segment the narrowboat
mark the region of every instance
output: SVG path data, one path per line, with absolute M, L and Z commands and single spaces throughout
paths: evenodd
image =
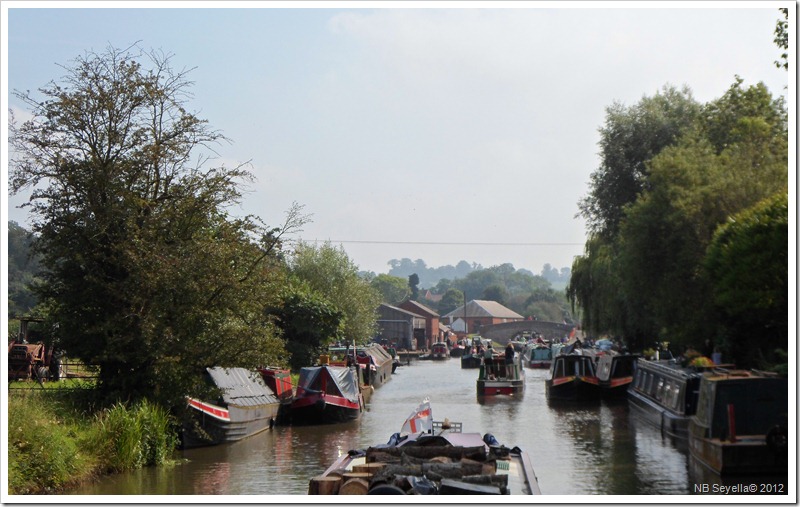
M 600 399 L 600 388 L 593 358 L 589 355 L 584 354 L 581 350 L 574 350 L 567 354 L 562 353 L 553 357 L 550 369 L 545 379 L 546 396 L 549 401 L 561 400 L 566 401 L 591 400 L 596 401 Z
M 268 388 L 259 374 L 244 368 L 230 368 L 215 367 L 207 369 L 207 378 L 221 393 L 219 399 L 213 403 L 190 397 L 186 397 L 192 417 L 184 423 L 182 434 L 182 446 L 185 448 L 229 443 L 237 441 L 272 427 L 279 410 L 280 402 L 276 395 Z
M 449 353 L 451 357 L 463 357 L 464 354 L 468 353 L 469 349 L 469 344 L 465 338 L 461 340 L 457 340 L 450 349 Z
M 268 367 L 260 367 L 258 370 L 266 384 L 278 398 L 282 402 L 287 401 L 291 402 L 293 395 L 293 390 L 291 382 L 291 374 L 288 369 L 266 366 Z
M 375 343 L 356 347 L 352 345 L 345 347 L 330 347 L 328 351 L 339 359 L 329 361 L 329 365 L 348 367 L 357 364 L 360 370 L 360 376 L 364 384 L 377 388 L 389 380 L 399 364 L 382 345 Z
M 602 396 L 608 398 L 625 397 L 630 386 L 632 384 L 637 362 L 639 356 L 634 354 L 620 353 L 612 351 L 602 351 L 597 353 L 596 358 L 597 375 Z
M 461 423 L 433 422 L 429 404 L 427 408 L 412 414 L 400 432 L 393 434 L 387 443 L 346 452 L 321 474 L 310 479 L 308 495 L 346 495 L 350 494 L 381 495 L 463 495 L 467 494 L 522 495 L 540 495 L 541 491 L 528 453 L 517 447 L 510 448 L 499 444 L 491 434 L 461 433 Z
M 524 368 L 519 354 L 515 354 L 513 363 L 509 364 L 505 364 L 505 355 L 496 355 L 489 359 L 484 359 L 483 363 L 480 367 L 477 382 L 477 394 L 479 398 L 487 396 L 504 395 L 522 395 L 525 387 L 525 381 Z
M 468 350 L 465 351 L 461 358 L 461 369 L 468 369 L 479 368 L 482 363 L 484 350 L 490 342 L 489 340 L 483 339 L 478 335 L 474 335 L 472 338 L 471 345 Z
M 788 380 L 766 372 L 722 369 L 714 369 L 703 374 L 699 384 L 699 394 L 696 413 L 689 422 L 689 448 L 691 456 L 720 475 L 772 475 L 788 473 Z
M 297 391 L 291 403 L 290 412 L 291 424 L 323 424 L 344 422 L 359 418 L 364 408 L 364 402 L 359 386 L 355 367 L 340 367 L 323 365 L 319 366 L 301 368 L 298 384 Z
M 628 398 L 632 413 L 660 429 L 662 433 L 684 442 L 688 437 L 689 420 L 696 413 L 700 380 L 703 372 L 693 367 L 684 368 L 670 360 L 652 361 L 638 357 L 634 378 L 628 389 Z
M 437 342 L 432 345 L 430 355 L 431 360 L 445 360 L 450 357 L 447 345 L 442 342 Z
M 543 343 L 535 343 L 527 345 L 524 355 L 524 360 L 525 364 L 528 368 L 539 369 L 545 369 L 549 368 L 552 362 L 552 357 L 553 353 L 550 345 Z

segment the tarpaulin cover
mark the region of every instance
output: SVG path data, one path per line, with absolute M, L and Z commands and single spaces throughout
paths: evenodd
M 354 403 L 358 403 L 358 397 L 359 391 L 355 371 L 346 367 L 324 366 L 308 367 L 301 368 L 300 373 L 297 397 L 302 396 L 302 391 L 318 392 L 322 390 L 323 382 L 323 378 L 327 379 L 325 392 L 329 394 L 341 396 Z
M 229 368 L 215 367 L 206 369 L 215 385 L 222 390 L 224 403 L 239 406 L 252 406 L 279 403 L 278 399 L 266 385 L 259 373 L 243 368 Z

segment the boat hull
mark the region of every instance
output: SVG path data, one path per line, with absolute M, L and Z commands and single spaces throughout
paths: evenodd
M 354 403 L 342 397 L 328 395 L 324 396 L 312 395 L 303 398 L 294 400 L 291 406 L 290 412 L 291 424 L 296 425 L 327 424 L 341 423 L 358 419 L 362 412 L 362 407 L 358 403 Z
M 477 380 L 477 396 L 515 395 L 521 395 L 524 391 L 524 379 L 507 381 L 499 380 Z
M 479 368 L 482 362 L 481 357 L 473 354 L 468 354 L 470 355 L 465 355 L 461 357 L 461 369 L 472 369 Z
M 520 361 L 519 356 L 516 356 L 513 363 L 504 364 L 502 356 L 494 358 L 489 365 L 487 370 L 487 360 L 485 360 L 479 371 L 479 375 L 476 382 L 477 394 L 479 398 L 488 396 L 507 395 L 521 395 L 525 387 L 525 380 L 524 369 Z
M 599 384 L 595 377 L 585 377 L 576 376 L 572 377 L 564 377 L 552 379 L 547 379 L 545 382 L 547 399 L 553 401 L 557 400 L 566 401 L 599 401 L 601 393 Z
M 688 428 L 690 417 L 670 411 L 663 406 L 644 396 L 635 391 L 629 390 L 628 393 L 629 404 L 635 417 L 646 422 L 659 429 L 661 433 L 680 440 L 686 441 L 688 437 Z
M 736 442 L 725 441 L 717 438 L 702 438 L 690 433 L 689 440 L 689 446 L 692 457 L 696 459 L 719 475 L 773 475 L 786 473 L 788 465 L 788 449 L 784 445 L 781 450 L 772 448 L 768 445 L 764 435 L 742 436 L 738 437 Z
M 183 440 L 182 445 L 187 448 L 216 445 L 235 442 L 263 431 L 272 427 L 277 416 L 280 403 L 275 403 L 270 405 L 238 407 L 230 405 L 225 408 L 190 399 L 193 415 L 193 423 L 184 428 L 182 435 Z

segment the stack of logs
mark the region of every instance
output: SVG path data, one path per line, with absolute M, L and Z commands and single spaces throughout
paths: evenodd
M 389 486 L 400 489 L 407 494 L 415 494 L 413 478 L 426 479 L 435 483 L 439 493 L 451 493 L 458 494 L 471 493 L 508 494 L 508 476 L 496 474 L 496 461 L 501 458 L 491 454 L 487 457 L 485 447 L 437 446 L 403 446 L 397 447 L 369 448 L 366 453 L 366 463 L 352 466 L 352 471 L 335 470 L 325 476 L 314 477 L 310 482 L 308 494 L 332 495 L 366 494 L 376 486 Z

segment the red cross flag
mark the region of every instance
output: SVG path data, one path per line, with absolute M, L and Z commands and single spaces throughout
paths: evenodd
M 425 398 L 423 401 L 412 414 L 408 417 L 400 431 L 401 434 L 412 434 L 424 432 L 432 432 L 433 426 L 433 422 L 431 406 L 428 398 Z

